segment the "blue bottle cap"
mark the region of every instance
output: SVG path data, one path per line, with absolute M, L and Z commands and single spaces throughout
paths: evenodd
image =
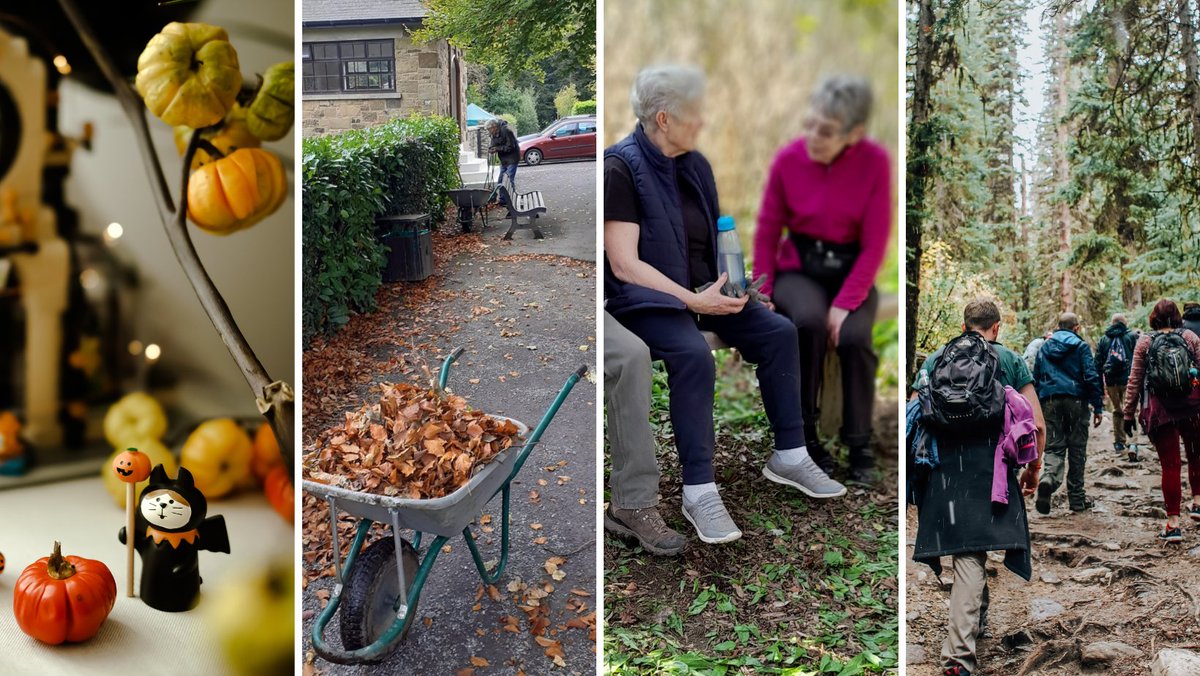
M 717 221 L 717 228 L 719 232 L 731 231 L 735 229 L 735 223 L 732 216 L 721 216 Z

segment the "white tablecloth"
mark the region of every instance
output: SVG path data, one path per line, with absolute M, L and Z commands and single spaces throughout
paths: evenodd
M 232 554 L 200 552 L 200 569 L 203 580 L 200 604 L 193 610 L 181 613 L 162 613 L 125 594 L 126 554 L 116 535 L 124 523 L 124 511 L 117 507 L 98 478 L 84 479 L 0 492 L 0 550 L 6 558 L 6 568 L 0 576 L 0 674 L 27 674 L 43 676 L 66 674 L 145 676 L 164 674 L 175 676 L 227 674 L 228 670 L 205 615 L 205 600 L 233 573 L 258 568 L 279 557 L 294 558 L 294 530 L 274 512 L 261 494 L 248 491 L 228 500 L 210 501 L 208 514 L 225 516 Z M 24 634 L 17 625 L 13 611 L 13 592 L 18 575 L 33 561 L 50 554 L 55 540 L 62 542 L 63 553 L 104 561 L 118 583 L 116 606 L 96 636 L 84 643 L 47 646 Z M 140 574 L 140 561 L 135 552 L 135 567 Z

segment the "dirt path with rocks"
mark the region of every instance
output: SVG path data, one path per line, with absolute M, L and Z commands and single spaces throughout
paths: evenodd
M 1094 510 L 1076 515 L 1068 510 L 1064 485 L 1055 494 L 1049 516 L 1035 513 L 1032 497 L 1026 499 L 1031 529 L 1033 580 L 1027 583 L 1003 567 L 1002 553 L 990 553 L 988 571 L 991 605 L 988 616 L 989 632 L 978 644 L 979 675 L 1123 673 L 1151 674 L 1150 664 L 1164 647 L 1200 654 L 1200 593 L 1194 584 L 1200 559 L 1200 528 L 1184 516 L 1182 545 L 1165 545 L 1156 537 L 1166 518 L 1160 486 L 1160 464 L 1145 435 L 1139 435 L 1139 460 L 1113 451 L 1111 417 L 1107 415 L 1099 428 L 1091 429 L 1085 480 L 1087 494 L 1097 502 Z M 917 523 L 915 507 L 909 506 L 906 517 L 907 674 L 919 676 L 942 674 L 940 654 L 947 620 L 949 592 L 954 577 L 947 564 L 940 580 L 928 566 L 911 561 Z M 1184 496 L 1190 495 L 1183 466 Z

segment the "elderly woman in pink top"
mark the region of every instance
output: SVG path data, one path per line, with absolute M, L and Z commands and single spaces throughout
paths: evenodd
M 811 97 L 809 111 L 803 123 L 804 135 L 779 151 L 771 167 L 754 238 L 753 275 L 767 275 L 762 291 L 771 297 L 778 312 L 790 318 L 798 328 L 803 412 L 810 456 L 830 474 L 835 462 L 821 444 L 816 427 L 819 419 L 818 394 L 827 347 L 834 347 L 841 362 L 844 414 L 840 437 L 849 449 L 849 479 L 870 484 L 875 478 L 873 454 L 869 446 L 878 359 L 873 350 L 872 328 L 879 298 L 873 285 L 889 243 L 892 204 L 889 154 L 883 147 L 864 135 L 872 99 L 870 86 L 862 79 L 841 76 L 824 79 Z

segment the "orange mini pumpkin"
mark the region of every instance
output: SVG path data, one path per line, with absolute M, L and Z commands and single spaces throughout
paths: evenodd
M 20 455 L 24 449 L 19 437 L 21 426 L 17 417 L 11 412 L 5 411 L 0 413 L 0 459 L 12 458 Z
M 4 555 L 0 552 L 0 572 L 1 574 L 4 570 L 6 562 Z
M 258 428 L 254 437 L 253 446 L 252 471 L 259 480 L 265 482 L 266 477 L 274 467 L 281 465 L 283 461 L 280 448 L 273 431 L 268 423 L 262 423 Z
M 136 483 L 147 479 L 151 470 L 149 455 L 140 452 L 135 448 L 128 448 L 127 450 L 118 454 L 112 461 L 112 468 L 119 480 L 125 483 Z
M 30 564 L 19 577 L 14 588 L 14 614 L 21 631 L 44 643 L 55 645 L 65 642 L 79 642 L 87 640 L 96 634 L 114 606 L 117 591 L 115 581 L 110 571 L 102 562 L 75 556 L 62 557 L 60 543 L 55 542 L 53 553 Z
M 267 475 L 264 482 L 264 492 L 269 502 L 276 512 L 289 523 L 294 523 L 294 489 L 288 468 L 281 464 L 275 466 Z
M 286 175 L 279 159 L 271 152 L 257 148 L 241 148 L 221 159 L 204 165 L 192 173 L 188 182 L 188 216 L 196 226 L 213 234 L 228 234 L 251 226 L 278 209 L 287 197 Z

